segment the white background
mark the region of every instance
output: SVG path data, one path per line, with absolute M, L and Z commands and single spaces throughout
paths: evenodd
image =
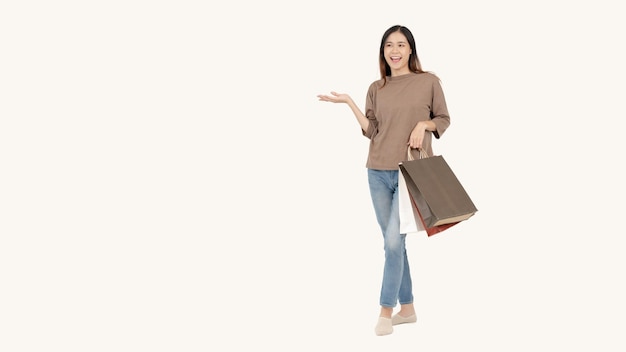
M 244 350 L 335 351 L 402 349 L 429 351 L 623 351 L 625 347 L 624 231 L 623 108 L 624 81 L 623 20 L 616 1 L 484 1 L 310 2 L 232 1 L 100 1 L 5 1 L 0 8 L 0 351 L 240 351 Z M 378 78 L 377 57 L 382 32 L 398 23 L 412 29 L 423 67 L 441 78 L 453 124 L 433 148 L 449 162 L 480 211 L 471 219 L 435 237 L 413 236 L 407 240 L 419 323 L 399 326 L 391 336 L 374 335 L 383 260 L 382 240 L 369 198 L 365 165 L 368 144 L 347 106 L 319 102 L 315 95 L 333 90 L 349 93 L 363 109 L 367 86 Z

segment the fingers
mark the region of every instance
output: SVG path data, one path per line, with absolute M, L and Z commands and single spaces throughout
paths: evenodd
M 413 138 L 410 138 L 408 143 L 406 144 L 408 145 L 412 148 L 417 149 L 421 149 L 422 147 L 423 138 L 415 137 L 411 137 Z
M 321 94 L 317 95 L 318 99 L 321 101 L 334 102 L 338 102 L 342 101 L 342 94 L 332 91 L 330 92 L 331 95 L 325 95 Z
M 317 96 L 320 101 L 334 102 L 334 98 L 330 96 L 326 95 L 319 95 Z
M 343 93 L 339 93 L 335 91 L 331 91 L 329 95 L 325 95 L 321 94 L 317 96 L 321 102 L 322 101 L 337 103 L 347 103 L 351 100 L 350 99 L 349 95 Z

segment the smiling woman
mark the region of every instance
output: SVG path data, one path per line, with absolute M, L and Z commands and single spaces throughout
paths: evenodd
M 405 244 L 406 234 L 400 233 L 398 187 L 399 163 L 407 160 L 407 145 L 410 147 L 415 159 L 419 158 L 419 150 L 425 151 L 427 155 L 432 156 L 432 136 L 439 138 L 449 126 L 450 118 L 439 79 L 431 73 L 423 71 L 416 52 L 414 37 L 408 28 L 397 25 L 388 29 L 382 37 L 379 54 L 379 62 L 381 79 L 371 83 L 367 94 L 365 114 L 360 110 L 348 94 L 333 92 L 329 95 L 317 95 L 320 101 L 347 104 L 355 115 L 365 137 L 370 139 L 369 151 L 366 165 L 371 198 L 378 223 L 383 234 L 385 258 L 380 303 L 381 309 L 375 329 L 376 335 L 387 335 L 393 333 L 393 325 L 416 322 L 411 274 Z M 393 309 L 399 302 L 401 311 L 392 316 Z
M 386 67 L 389 67 L 391 76 L 396 76 L 410 73 L 409 64 L 409 59 L 412 52 L 411 47 L 407 42 L 406 36 L 401 32 L 393 32 L 388 37 L 383 46 L 383 54 L 386 61 Z

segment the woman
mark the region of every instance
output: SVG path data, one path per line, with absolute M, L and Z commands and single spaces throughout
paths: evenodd
M 381 309 L 375 331 L 376 335 L 387 335 L 393 333 L 393 325 L 417 322 L 413 303 L 412 284 L 408 259 L 405 248 L 406 234 L 399 233 L 398 189 L 399 163 L 406 160 L 409 147 L 415 159 L 419 158 L 419 148 L 432 157 L 432 136 L 439 139 L 451 123 L 440 81 L 434 74 L 423 71 L 415 48 L 415 40 L 410 30 L 404 26 L 396 25 L 387 30 L 382 37 L 379 54 L 380 79 L 371 84 L 367 93 L 365 115 L 357 106 L 349 95 L 333 92 L 329 95 L 317 95 L 320 101 L 347 104 L 355 115 L 365 137 L 370 139 L 368 156 L 366 164 L 370 192 L 376 217 L 383 234 L 385 259 L 380 300 Z M 400 310 L 393 316 L 393 310 L 399 302 Z

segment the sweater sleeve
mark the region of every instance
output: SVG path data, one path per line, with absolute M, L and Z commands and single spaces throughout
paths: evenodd
M 372 83 L 369 88 L 367 94 L 366 98 L 365 115 L 369 121 L 368 130 L 362 130 L 362 134 L 367 138 L 371 139 L 377 134 L 378 130 L 378 120 L 377 120 L 374 112 L 375 110 L 375 99 L 376 87 L 374 83 Z
M 432 132 L 436 138 L 439 139 L 450 125 L 450 118 L 447 107 L 444 94 L 439 80 L 435 79 L 433 82 L 433 90 L 431 106 L 431 120 L 436 124 L 436 130 Z

